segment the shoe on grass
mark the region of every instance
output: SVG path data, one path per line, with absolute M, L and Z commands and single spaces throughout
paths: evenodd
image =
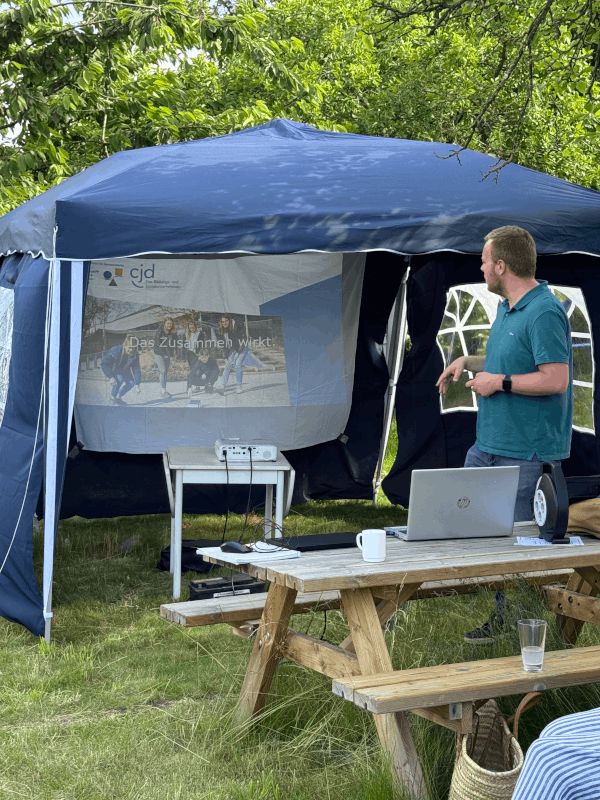
M 506 603 L 506 596 L 497 590 L 495 600 L 495 609 L 484 624 L 464 634 L 464 642 L 480 645 L 491 644 L 504 633 L 504 623 L 503 610 Z
M 490 617 L 482 626 L 466 633 L 463 638 L 465 642 L 480 645 L 485 645 L 492 644 L 503 632 L 504 621 L 502 616 L 494 613 Z

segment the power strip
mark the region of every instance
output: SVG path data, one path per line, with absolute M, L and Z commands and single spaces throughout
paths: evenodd
M 218 439 L 215 444 L 215 454 L 220 461 L 234 462 L 249 462 L 274 461 L 277 459 L 278 451 L 276 445 L 258 445 L 242 444 L 224 443 Z

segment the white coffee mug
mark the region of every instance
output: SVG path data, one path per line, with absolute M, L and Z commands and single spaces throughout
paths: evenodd
M 379 529 L 367 529 L 358 534 L 356 538 L 357 545 L 362 551 L 364 561 L 369 562 L 382 562 L 385 560 L 386 548 L 386 534 L 385 530 Z

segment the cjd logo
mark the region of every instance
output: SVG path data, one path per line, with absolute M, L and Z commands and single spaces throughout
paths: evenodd
M 143 265 L 139 268 L 135 268 L 130 270 L 130 276 L 132 279 L 132 284 L 137 288 L 142 288 L 143 284 L 143 279 L 154 279 L 154 263 L 151 268 L 143 269 Z
M 470 499 L 466 497 L 463 497 L 458 500 L 457 504 L 458 508 L 463 509 L 467 508 L 470 504 Z

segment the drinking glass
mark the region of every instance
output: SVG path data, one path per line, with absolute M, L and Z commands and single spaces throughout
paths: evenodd
M 542 671 L 543 665 L 546 632 L 547 624 L 545 620 L 531 619 L 518 620 L 518 629 L 524 670 L 528 672 L 537 672 Z

